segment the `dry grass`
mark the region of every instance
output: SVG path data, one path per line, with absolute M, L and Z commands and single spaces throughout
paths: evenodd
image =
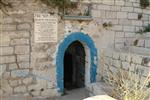
M 130 69 L 127 71 L 120 68 L 121 69 L 117 69 L 117 72 L 113 73 L 110 69 L 107 69 L 107 72 L 108 78 L 106 82 L 110 85 L 112 90 L 111 92 L 111 96 L 112 96 L 120 100 L 149 100 L 147 99 L 149 96 L 150 92 L 150 88 L 147 87 L 149 82 L 150 74 L 143 80 L 141 76 L 142 76 L 140 71 L 138 71 L 132 72 Z

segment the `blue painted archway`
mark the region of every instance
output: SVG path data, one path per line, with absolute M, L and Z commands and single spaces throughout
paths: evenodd
M 64 63 L 63 61 L 65 52 L 69 45 L 73 42 L 78 40 L 78 41 L 82 42 L 87 45 L 90 50 L 90 58 L 91 56 L 90 60 L 91 58 L 90 67 L 90 82 L 92 83 L 96 81 L 96 77 L 97 65 L 97 50 L 95 46 L 93 41 L 88 35 L 81 32 L 77 32 L 73 33 L 68 36 L 64 39 L 62 43 L 61 42 L 58 48 L 56 59 L 56 76 L 57 86 L 58 92 L 63 93 L 64 91 Z

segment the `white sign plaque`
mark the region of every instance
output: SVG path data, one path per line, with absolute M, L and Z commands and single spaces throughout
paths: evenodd
M 34 16 L 34 32 L 35 42 L 41 42 L 39 43 L 44 42 L 57 42 L 57 23 L 58 25 L 57 17 L 55 16 L 51 16 L 50 14 L 46 13 L 35 13 Z

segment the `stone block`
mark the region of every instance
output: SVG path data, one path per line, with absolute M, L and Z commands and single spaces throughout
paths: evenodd
M 17 62 L 29 62 L 29 58 L 30 60 L 29 56 L 30 55 L 17 55 Z
M 13 18 L 9 16 L 10 17 L 3 17 L 3 20 L 0 20 L 0 23 L 6 24 L 10 24 L 13 23 Z
M 123 31 L 128 32 L 135 32 L 135 26 L 124 26 L 123 29 Z
M 121 7 L 119 6 L 115 6 L 111 5 L 110 8 L 111 11 L 120 11 L 121 9 Z
M 133 3 L 131 2 L 125 2 L 125 6 L 133 7 Z
M 2 76 L 3 79 L 9 79 L 10 77 L 10 72 L 4 72 Z
M 14 51 L 13 47 L 0 47 L 0 52 L 1 50 L 0 55 L 12 55 Z
M 9 46 L 10 42 L 10 38 L 8 34 L 3 35 L 5 34 L 0 34 L 0 40 L 1 38 L 0 42 L 0 46 Z
M 26 46 L 15 46 L 15 54 L 29 54 L 30 50 L 29 48 L 31 47 L 24 45 Z
M 24 84 L 27 85 L 31 84 L 33 82 L 33 78 L 31 77 L 26 77 L 28 78 L 24 78 L 23 81 Z
M 19 85 L 17 80 L 9 80 L 10 86 L 15 87 Z
M 119 49 L 124 48 L 124 43 L 116 43 L 115 46 L 116 49 Z
M 32 90 L 31 95 L 35 97 L 39 96 L 41 91 L 39 90 L 35 90 L 37 91 L 33 91 Z M 37 100 L 37 99 L 36 98 L 36 100 Z
M 105 56 L 108 57 L 113 57 L 113 51 L 112 50 L 108 50 L 106 51 L 105 52 Z
M 18 68 L 17 64 L 15 63 L 11 63 L 13 64 L 9 64 L 9 70 L 14 70 Z
M 141 56 L 137 55 L 133 55 L 132 58 L 132 62 L 138 64 L 142 64 L 142 62 L 143 58 Z
M 133 38 L 135 35 L 135 33 L 129 32 L 125 32 L 125 37 L 129 38 Z
M 6 70 L 6 65 L 2 64 L 0 64 L 0 80 L 2 76 L 2 75 Z
M 122 19 L 126 19 L 127 17 L 127 12 L 117 12 L 117 18 Z
M 20 39 L 13 39 L 10 44 L 13 45 L 25 45 L 29 44 L 29 39 L 22 38 Z
M 132 24 L 131 20 L 125 19 L 120 19 L 119 22 L 119 24 L 124 25 L 131 25 Z
M 128 62 L 122 62 L 122 65 L 123 69 L 128 70 L 130 67 L 130 63 Z
M 126 56 L 128 56 L 124 53 L 121 53 L 120 56 L 120 60 L 125 61 L 126 60 Z
M 115 43 L 124 43 L 125 42 L 125 38 L 116 38 L 115 41 Z
M 20 30 L 27 30 L 31 29 L 31 25 L 28 23 L 24 23 L 17 25 L 17 29 Z
M 146 48 L 150 48 L 150 40 L 145 40 L 145 46 Z
M 123 65 L 121 65 L 121 61 L 119 60 L 113 60 L 113 64 L 112 65 L 118 68 L 119 68 Z
M 137 26 L 143 27 L 141 26 L 143 26 L 143 22 L 141 21 L 133 20 L 132 23 L 132 25 Z
M 20 62 L 19 64 L 19 68 L 30 68 L 30 66 L 29 62 Z
M 41 92 L 41 96 L 46 97 L 54 97 L 59 96 L 59 95 L 56 89 L 47 89 Z
M 29 38 L 30 34 L 30 32 L 28 31 L 14 31 L 16 32 L 11 32 L 10 37 L 12 39 L 25 38 Z
M 125 1 L 121 0 L 115 0 L 115 5 L 120 6 L 124 6 L 125 5 Z
M 140 47 L 144 47 L 145 41 L 146 40 L 140 39 L 137 44 L 136 46 Z
M 15 61 L 15 56 L 0 56 L 0 64 L 10 63 L 14 63 L 16 60 Z
M 11 77 L 15 78 L 18 77 L 27 77 L 29 74 L 29 69 L 21 69 L 19 70 L 20 69 L 11 71 Z
M 142 13 L 142 9 L 140 8 L 134 8 L 134 12 L 138 13 Z
M 133 7 L 123 7 L 122 6 L 121 11 L 129 12 L 133 12 Z
M 115 37 L 119 38 L 123 38 L 124 36 L 124 32 L 116 32 Z
M 2 30 L 5 31 L 12 31 L 16 30 L 16 25 L 8 24 L 3 24 L 2 26 Z
M 120 25 L 114 25 L 110 28 L 114 31 L 122 31 L 123 29 L 124 28 Z
M 1 82 L 1 88 L 7 96 L 10 95 L 14 94 L 13 93 L 13 90 L 11 86 L 9 85 L 8 80 L 4 80 L 4 78 Z
M 128 13 L 128 19 L 138 19 L 138 14 L 136 13 Z
M 93 17 L 100 17 L 100 12 L 96 10 L 92 10 L 91 12 Z
M 112 6 L 104 5 L 99 5 L 98 8 L 100 10 L 110 10 L 110 7 Z
M 112 11 L 108 11 L 104 12 L 106 13 L 106 18 L 111 18 L 112 19 L 117 18 L 117 13 Z
M 110 5 L 114 5 L 115 1 L 113 0 L 103 0 L 102 3 L 103 4 Z
M 127 62 L 131 62 L 132 60 L 132 56 L 129 52 L 129 54 L 127 54 L 125 59 Z
M 119 59 L 120 57 L 120 53 L 117 52 L 113 52 L 113 58 L 115 59 Z
M 18 86 L 14 88 L 14 92 L 17 93 L 25 93 L 27 90 L 25 86 Z

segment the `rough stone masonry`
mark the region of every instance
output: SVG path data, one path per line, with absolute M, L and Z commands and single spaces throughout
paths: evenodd
M 34 13 L 54 13 L 54 16 L 58 14 L 58 10 L 54 8 L 50 7 L 38 0 L 4 0 L 7 2 L 11 3 L 13 7 L 11 8 L 6 8 L 6 11 L 1 9 L 1 16 L 0 24 L 1 28 L 0 35 L 0 66 L 1 70 L 0 75 L 1 75 L 0 94 L 4 96 L 17 95 L 21 94 L 26 95 L 49 97 L 57 96 L 58 94 L 56 80 L 56 66 L 55 61 L 57 48 L 60 42 L 69 34 L 73 32 L 80 32 L 87 33 L 94 41 L 99 53 L 97 76 L 97 81 L 101 80 L 101 69 L 100 56 L 102 50 L 111 50 L 108 48 L 113 48 L 118 49 L 123 48 L 127 46 L 133 46 L 133 43 L 138 37 L 134 34 L 138 31 L 143 27 L 148 25 L 150 22 L 150 7 L 144 8 L 146 9 L 141 9 L 140 4 L 140 0 L 93 0 L 91 1 L 85 0 L 84 3 L 90 2 L 92 4 L 91 13 L 92 19 L 83 21 L 63 19 L 59 16 L 58 17 L 58 42 L 40 43 L 34 43 Z M 128 64 L 132 61 L 132 65 L 138 64 L 138 66 L 144 70 L 145 68 L 143 75 L 147 75 L 147 70 L 150 68 L 141 64 L 142 59 L 138 55 L 132 56 L 132 60 L 127 54 L 119 53 L 110 53 L 112 54 L 107 53 L 106 59 L 112 60 L 115 66 L 121 62 L 126 70 L 126 66 L 131 66 Z M 140 38 L 138 44 L 137 43 L 138 50 L 144 50 L 148 51 L 150 48 L 150 35 L 148 32 L 145 37 Z M 105 24 L 112 24 L 109 26 L 105 28 Z M 140 14 L 143 16 L 139 19 Z

